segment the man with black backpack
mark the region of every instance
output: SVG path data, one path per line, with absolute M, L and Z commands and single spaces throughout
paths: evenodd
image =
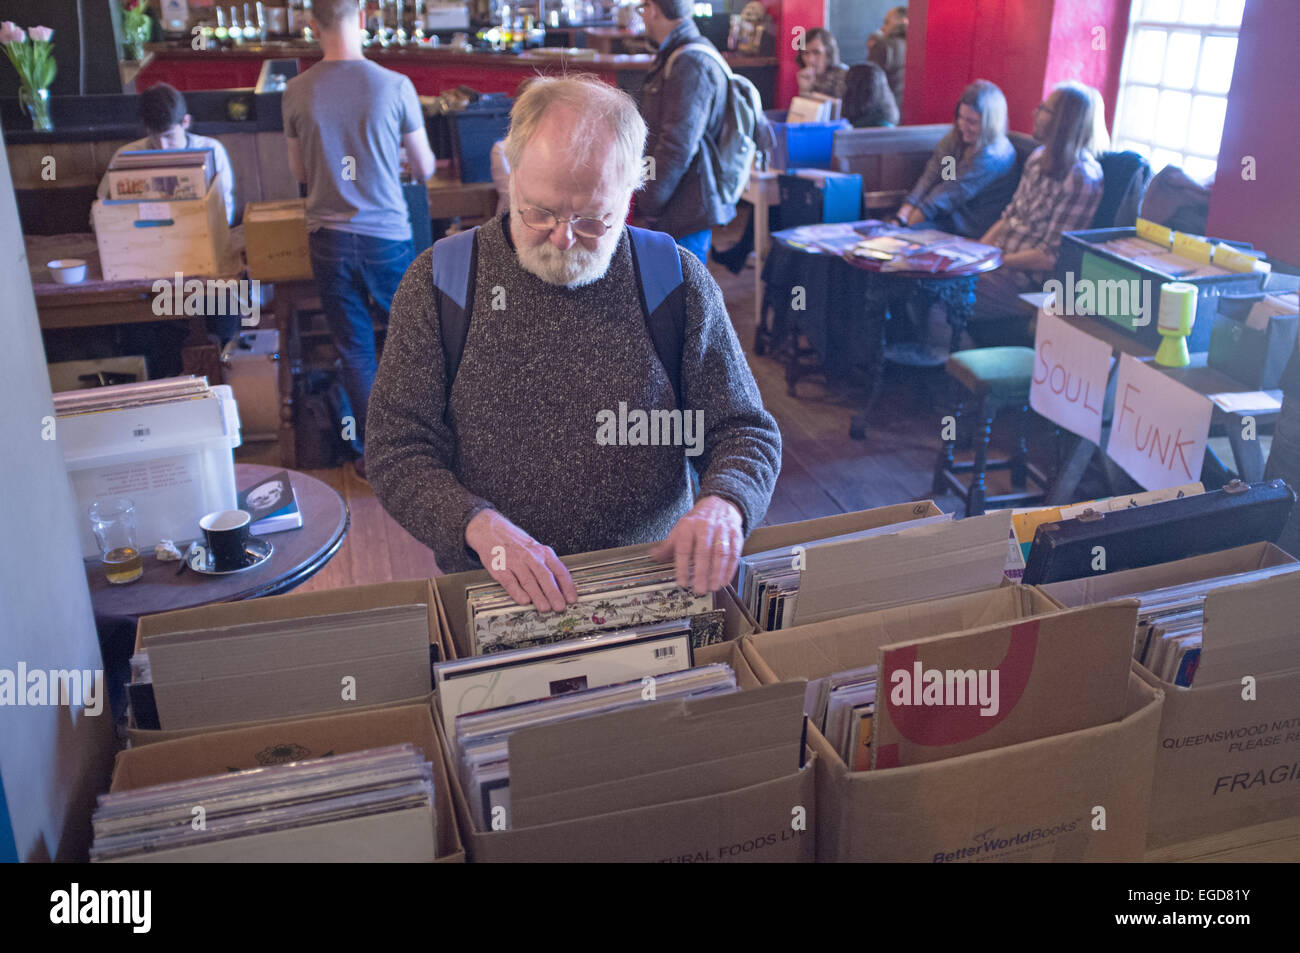
M 537 78 L 514 104 L 505 150 L 511 167 L 509 210 L 482 226 L 444 239 L 416 258 L 394 296 L 388 337 L 369 405 L 367 452 L 369 481 L 389 514 L 434 551 L 441 570 L 452 572 L 483 566 L 520 603 L 557 611 L 577 599 L 572 580 L 557 556 L 659 540 L 655 556 L 675 563 L 679 584 L 704 592 L 719 589 L 732 577 L 745 536 L 762 521 L 781 465 L 781 435 L 763 403 L 714 280 L 700 262 L 662 233 L 624 225 L 633 191 L 642 184 L 646 126 L 629 95 L 592 77 Z
M 765 125 L 758 93 L 749 81 L 732 73 L 720 53 L 699 32 L 692 19 L 693 0 L 648 0 L 640 6 L 647 36 L 660 47 L 642 90 L 642 112 L 649 130 L 646 150 L 648 182 L 636 201 L 638 216 L 648 227 L 665 232 L 706 263 L 712 227 L 729 224 L 736 214 L 736 203 L 745 186 L 759 133 Z

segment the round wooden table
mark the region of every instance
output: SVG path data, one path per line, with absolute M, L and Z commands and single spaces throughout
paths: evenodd
M 289 470 L 290 478 L 303 519 L 303 527 L 263 536 L 274 545 L 272 555 L 263 565 L 240 573 L 222 576 L 207 576 L 186 568 L 178 574 L 181 562 L 161 562 L 150 552 L 143 556 L 144 572 L 141 578 L 125 586 L 108 584 L 99 558 L 86 560 L 86 570 L 114 719 L 120 721 L 125 717 L 129 660 L 133 652 L 139 616 L 283 593 L 295 588 L 322 568 L 341 547 L 349 525 L 349 512 L 341 495 L 327 484 L 304 473 Z M 236 487 L 248 487 L 285 468 L 242 464 L 236 466 Z M 183 552 L 191 540 L 176 540 Z
M 340 548 L 349 527 L 349 514 L 342 496 L 326 483 L 298 471 L 288 471 L 303 519 L 303 527 L 262 536 L 274 545 L 271 557 L 262 565 L 244 572 L 220 576 L 203 575 L 188 568 L 178 574 L 182 563 L 158 561 L 151 551 L 143 556 L 144 576 L 126 585 L 109 585 L 98 557 L 85 562 L 95 620 L 101 628 L 124 622 L 133 629 L 138 616 L 222 602 L 241 600 L 287 592 L 317 573 Z M 249 487 L 283 468 L 242 464 L 235 466 L 237 487 Z M 176 540 L 177 545 L 183 552 L 191 540 Z
M 884 340 L 884 320 L 879 321 L 879 334 L 872 337 L 871 392 L 865 405 L 855 414 L 850 426 L 850 437 L 864 440 L 870 414 L 882 390 L 885 361 L 916 366 L 937 366 L 946 361 L 947 354 L 958 351 L 962 335 L 973 313 L 978 276 L 1002 266 L 1001 250 L 992 249 L 984 258 L 937 271 L 900 269 L 885 270 L 881 262 L 846 253 L 843 257 L 850 265 L 876 275 L 881 279 L 870 283 L 867 303 L 868 313 L 886 314 L 889 309 L 913 305 L 917 314 L 927 315 L 931 306 L 940 302 L 944 305 L 951 334 L 949 350 L 940 358 L 935 358 L 928 348 L 908 348 L 898 355 L 888 354 Z

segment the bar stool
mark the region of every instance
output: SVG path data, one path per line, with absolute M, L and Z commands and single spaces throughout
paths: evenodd
M 954 440 L 945 440 L 936 463 L 932 488 L 936 495 L 950 490 L 965 502 L 967 516 L 981 515 L 988 507 L 1042 502 L 1046 496 L 1048 479 L 1028 458 L 1025 429 L 1028 417 L 1028 400 L 1033 370 L 1034 350 L 1026 347 L 986 347 L 953 352 L 944 367 L 949 377 L 966 391 L 958 400 L 956 416 L 957 426 L 973 402 L 976 425 L 973 436 L 973 462 L 956 464 L 954 457 L 957 427 L 952 428 Z M 989 459 L 989 444 L 993 421 L 1002 408 L 1013 408 L 1019 415 L 1016 427 L 1016 449 L 1012 455 Z M 985 478 L 987 470 L 1009 470 L 1013 492 L 988 497 Z M 971 474 L 969 488 L 958 478 L 960 474 Z M 1027 488 L 1031 480 L 1037 489 Z

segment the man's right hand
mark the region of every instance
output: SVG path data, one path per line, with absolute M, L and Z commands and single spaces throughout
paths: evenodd
M 480 562 L 519 605 L 532 604 L 539 612 L 563 610 L 566 606 L 577 602 L 576 589 L 569 573 L 552 548 L 542 545 L 497 511 L 489 509 L 478 512 L 467 524 L 465 534 L 466 543 L 478 554 Z

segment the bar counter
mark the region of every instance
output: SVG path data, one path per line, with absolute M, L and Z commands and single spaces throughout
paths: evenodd
M 455 50 L 445 47 L 367 48 L 366 58 L 410 77 L 419 95 L 433 96 L 461 84 L 483 92 L 513 94 L 519 82 L 527 75 L 565 71 L 593 72 L 610 83 L 637 95 L 653 60 L 652 54 L 605 54 L 584 50 L 580 56 L 562 56 L 533 49 L 521 54 Z M 195 51 L 188 46 L 149 44 L 149 60 L 134 79 L 137 92 L 164 81 L 183 91 L 251 87 L 256 84 L 263 62 L 268 59 L 298 59 L 300 72 L 322 58 L 320 47 L 299 42 L 270 42 L 223 50 Z M 733 69 L 753 81 L 762 95 L 765 107 L 772 109 L 778 58 L 727 54 L 726 59 Z

